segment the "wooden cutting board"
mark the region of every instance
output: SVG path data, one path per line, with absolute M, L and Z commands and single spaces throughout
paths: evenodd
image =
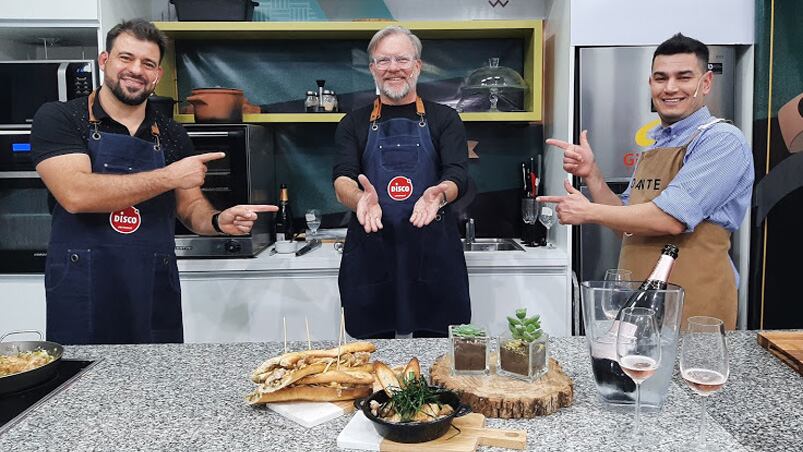
M 573 382 L 553 357 L 549 359 L 548 372 L 541 378 L 533 382 L 529 382 L 493 374 L 486 376 L 451 376 L 451 361 L 447 354 L 437 359 L 430 369 L 432 383 L 449 389 L 457 393 L 463 403 L 470 405 L 473 411 L 494 418 L 530 418 L 551 414 L 563 407 L 567 407 L 573 403 Z M 495 361 L 492 354 L 491 362 Z
M 790 332 L 782 331 L 763 331 L 758 333 L 757 340 L 759 344 L 803 376 L 803 331 Z
M 337 442 L 339 448 L 393 452 L 430 451 L 449 452 L 474 452 L 480 446 L 489 446 L 516 449 L 520 450 L 526 448 L 526 432 L 522 430 L 504 430 L 485 427 L 485 416 L 478 413 L 473 413 L 453 419 L 453 425 L 460 429 L 451 428 L 443 437 L 431 441 L 420 443 L 398 443 L 381 438 L 375 430 L 370 420 L 359 410 L 338 437 Z

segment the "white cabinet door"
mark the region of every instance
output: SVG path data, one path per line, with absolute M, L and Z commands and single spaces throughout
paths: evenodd
M 36 330 L 46 334 L 46 311 L 44 281 L 44 275 L 0 275 L 0 285 L 2 289 L 2 295 L 0 295 L 0 335 L 10 331 L 31 330 Z M 18 337 L 8 340 L 28 340 L 34 338 L 26 337 Z
M 44 20 L 59 21 L 82 20 L 98 21 L 98 0 L 4 0 L 2 3 L 2 13 L 0 13 L 0 20 Z
M 527 308 L 527 316 L 540 315 L 542 329 L 551 336 L 571 336 L 571 308 L 567 291 L 567 277 L 564 269 L 557 269 L 553 272 L 537 273 L 514 270 L 508 272 L 470 273 L 469 280 L 473 322 L 487 327 L 491 335 L 496 336 L 507 330 L 508 323 L 506 317 L 514 314 L 517 308 Z
M 337 274 L 335 270 L 327 274 L 301 275 L 250 272 L 223 276 L 205 274 L 193 275 L 181 274 L 182 301 L 185 342 L 239 342 L 284 341 L 283 319 L 286 319 L 288 341 L 306 341 L 305 316 L 309 322 L 311 340 L 337 340 L 340 317 L 340 300 L 337 282 Z

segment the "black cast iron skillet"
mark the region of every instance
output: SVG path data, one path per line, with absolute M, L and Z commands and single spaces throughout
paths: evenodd
M 0 337 L 0 355 L 15 355 L 21 352 L 35 351 L 40 349 L 46 351 L 51 355 L 55 357 L 53 361 L 43 366 L 34 369 L 19 373 L 0 377 L 0 395 L 8 394 L 26 389 L 32 387 L 48 380 L 54 376 L 57 370 L 64 351 L 63 346 L 57 343 L 42 340 L 42 333 L 38 331 L 18 331 L 8 333 Z M 39 335 L 40 341 L 16 341 L 2 342 L 8 336 L 24 333 L 33 333 Z
M 471 413 L 471 407 L 461 403 L 457 395 L 451 391 L 442 392 L 438 397 L 441 404 L 450 405 L 454 411 L 449 415 L 430 422 L 391 423 L 379 418 L 372 413 L 370 407 L 370 402 L 374 400 L 381 404 L 387 401 L 389 397 L 383 389 L 364 399 L 355 400 L 354 404 L 357 409 L 361 410 L 368 419 L 372 421 L 375 429 L 383 437 L 392 441 L 406 443 L 417 443 L 429 441 L 440 437 L 447 433 L 455 417 L 459 417 Z

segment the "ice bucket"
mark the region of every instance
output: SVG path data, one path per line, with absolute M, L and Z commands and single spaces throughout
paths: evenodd
M 637 290 L 642 282 L 604 281 L 586 281 L 581 284 L 582 303 L 585 332 L 590 353 L 592 369 L 600 401 L 608 408 L 635 404 L 635 384 L 622 370 L 617 362 L 616 351 L 616 338 L 618 323 L 615 319 L 619 310 Z M 672 378 L 676 357 L 684 298 L 684 291 L 680 286 L 669 284 L 665 290 L 655 291 L 656 296 L 663 299 L 663 311 L 659 326 L 661 337 L 661 361 L 657 372 L 641 385 L 641 406 L 656 409 L 660 408 L 665 398 Z

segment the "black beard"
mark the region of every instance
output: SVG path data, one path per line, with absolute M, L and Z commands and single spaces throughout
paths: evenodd
M 107 80 L 107 84 L 116 98 L 125 104 L 131 106 L 136 106 L 140 105 L 147 100 L 151 93 L 146 89 L 136 95 L 131 95 L 125 92 L 121 87 L 119 82 L 115 83 Z

